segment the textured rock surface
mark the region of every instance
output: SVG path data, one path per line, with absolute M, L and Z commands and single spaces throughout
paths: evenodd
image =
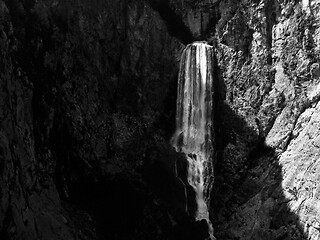
M 217 238 L 227 239 L 319 239 L 318 217 L 319 211 L 317 162 L 318 158 L 317 137 L 317 113 L 318 98 L 319 24 L 319 1 L 312 1 L 308 4 L 298 1 L 257 1 L 251 2 L 243 1 L 236 4 L 227 1 L 219 6 L 223 13 L 216 30 L 218 63 L 225 86 L 220 84 L 226 93 L 219 101 L 221 106 L 216 115 L 220 113 L 219 128 L 220 136 L 225 142 L 221 144 L 221 154 L 217 156 L 215 191 L 213 198 L 213 217 L 216 221 Z M 234 120 L 241 122 L 236 125 Z
M 167 29 L 159 15 L 145 1 L 97 1 L 93 3 L 56 1 L 0 1 L 1 83 L 0 105 L 1 129 L 0 139 L 1 153 L 0 183 L 1 187 L 0 227 L 1 239 L 93 239 L 97 238 L 120 239 L 147 239 L 162 235 L 161 231 L 172 228 L 168 215 L 154 199 L 142 177 L 156 166 L 168 171 L 169 184 L 175 185 L 174 168 L 166 169 L 162 162 L 156 164 L 159 158 L 159 145 L 166 135 L 153 129 L 156 124 L 167 128 L 165 123 L 174 116 L 174 97 L 167 94 L 174 90 L 180 44 L 167 33 Z M 174 204 L 178 210 L 181 199 Z M 171 148 L 164 150 L 169 156 Z M 150 186 L 155 185 L 150 179 Z
M 217 239 L 318 239 L 320 226 L 319 186 L 318 181 L 319 130 L 320 62 L 320 1 L 279 0 L 243 1 L 151 0 L 91 1 L 60 1 L 0 0 L 0 239 L 204 239 L 206 231 L 201 223 L 196 223 L 183 212 L 185 201 L 182 182 L 186 182 L 186 164 L 184 156 L 174 152 L 168 142 L 174 131 L 177 74 L 180 55 L 184 45 L 195 40 L 206 40 L 216 48 L 215 83 L 215 134 L 216 138 L 215 179 L 210 207 L 210 217 L 213 222 Z

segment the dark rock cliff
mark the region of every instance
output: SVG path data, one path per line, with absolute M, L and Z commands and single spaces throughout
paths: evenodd
M 215 177 L 210 206 L 210 215 L 217 239 L 318 239 L 320 226 L 318 155 L 319 141 L 319 58 L 320 44 L 319 23 L 320 5 L 319 1 L 277 0 L 248 1 L 220 0 L 137 0 L 52 1 L 46 0 L 0 0 L 0 214 L 0 239 L 205 239 L 206 228 L 184 213 L 184 188 L 176 174 L 185 182 L 186 163 L 183 155 L 176 153 L 168 143 L 175 128 L 175 108 L 178 70 L 180 54 L 185 45 L 196 40 L 206 40 L 216 48 L 215 74 L 215 134 L 216 138 Z

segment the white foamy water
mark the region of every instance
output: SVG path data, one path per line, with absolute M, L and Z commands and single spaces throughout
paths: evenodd
M 209 227 L 210 239 L 214 239 L 212 225 L 209 219 L 208 205 L 210 194 L 210 187 L 212 174 L 212 139 L 213 77 L 213 47 L 203 42 L 196 42 L 187 46 L 183 52 L 181 58 L 178 86 L 177 111 L 176 116 L 176 131 L 172 139 L 172 143 L 176 150 L 185 153 L 189 162 L 188 175 L 188 183 L 193 187 L 196 194 L 197 210 L 194 216 L 196 220 L 206 219 Z

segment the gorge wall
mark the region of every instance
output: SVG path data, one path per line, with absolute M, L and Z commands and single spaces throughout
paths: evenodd
M 205 239 L 207 232 L 205 225 L 192 219 L 184 210 L 184 186 L 176 176 L 176 168 L 181 179 L 186 182 L 187 162 L 184 155 L 176 152 L 168 143 L 175 130 L 175 118 L 179 61 L 185 45 L 198 40 L 205 40 L 215 48 L 214 80 L 214 125 L 216 141 L 214 163 L 214 181 L 209 211 L 216 239 L 318 239 L 320 226 L 318 150 L 320 76 L 319 57 L 320 50 L 319 1 L 279 0 L 205 0 L 154 0 L 68 1 L 0 0 L 0 193 L 0 239 Z

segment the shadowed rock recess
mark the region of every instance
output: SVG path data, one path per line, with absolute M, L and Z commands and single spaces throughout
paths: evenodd
M 186 155 L 175 150 L 169 143 L 176 129 L 176 108 L 179 65 L 181 55 L 187 44 L 197 41 L 207 41 L 213 48 L 212 134 L 214 138 L 212 149 L 213 182 L 207 208 L 216 240 L 287 240 L 320 239 L 320 28 L 320 1 L 315 0 L 69 0 L 0 0 L 0 233 L 0 240 L 71 240 L 203 240 L 209 237 L 206 221 L 196 221 L 192 213 L 197 211 L 197 195 L 188 182 L 188 160 Z

